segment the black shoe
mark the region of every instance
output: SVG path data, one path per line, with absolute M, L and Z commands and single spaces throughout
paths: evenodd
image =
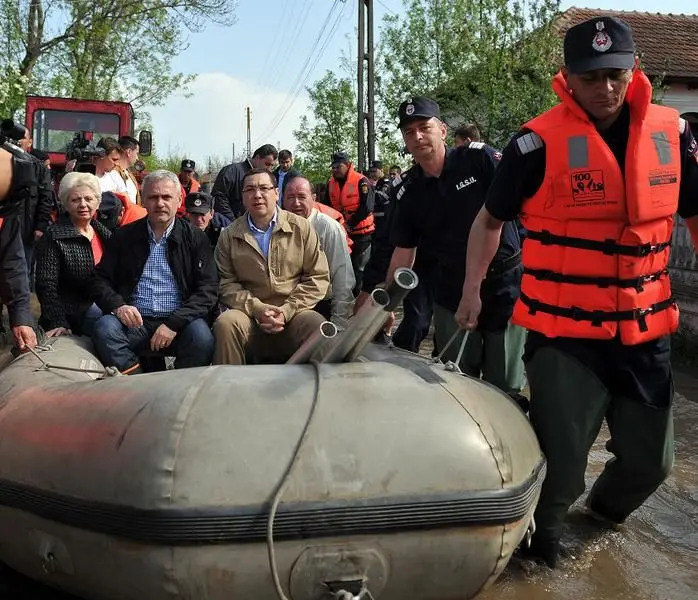
M 560 543 L 559 538 L 548 538 L 534 534 L 529 547 L 523 541 L 516 551 L 516 555 L 522 559 L 532 560 L 536 562 L 542 562 L 552 569 L 556 568 L 560 552 Z
M 528 398 L 519 393 L 513 392 L 509 394 L 512 399 L 521 409 L 525 414 L 528 414 L 529 410 L 530 403 Z
M 390 346 L 392 339 L 384 330 L 380 330 L 375 336 L 373 342 L 379 345 Z

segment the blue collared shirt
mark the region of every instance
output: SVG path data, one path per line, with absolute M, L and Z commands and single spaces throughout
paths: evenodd
M 259 247 L 265 259 L 268 257 L 269 248 L 272 234 L 277 222 L 278 215 L 278 211 L 276 211 L 266 231 L 261 230 L 255 226 L 249 214 L 247 216 L 248 224 L 249 228 Z
M 167 241 L 175 225 L 174 219 L 159 241 L 155 239 L 150 223 L 147 224 L 150 253 L 139 281 L 134 291 L 132 303 L 144 317 L 166 317 L 170 315 L 181 306 L 181 295 L 167 259 Z

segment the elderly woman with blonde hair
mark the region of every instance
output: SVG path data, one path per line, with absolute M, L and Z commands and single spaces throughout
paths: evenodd
M 41 307 L 40 325 L 49 337 L 68 334 L 91 335 L 92 327 L 102 313 L 91 300 L 90 285 L 95 265 L 99 263 L 102 257 L 104 245 L 111 235 L 110 231 L 93 219 L 101 200 L 100 179 L 89 173 L 73 172 L 65 175 L 61 181 L 58 194 L 63 214 L 57 223 L 48 229 L 37 246 L 36 267 L 36 291 Z

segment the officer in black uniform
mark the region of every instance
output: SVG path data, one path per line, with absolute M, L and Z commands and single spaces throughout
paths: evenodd
M 195 192 L 187 194 L 185 201 L 186 216 L 192 225 L 202 230 L 208 237 L 215 250 L 221 231 L 232 222 L 222 214 L 214 212 L 215 202 L 212 196 L 203 192 Z
M 397 201 L 391 229 L 391 240 L 395 247 L 390 264 L 387 281 L 391 281 L 395 269 L 413 265 L 417 253 L 425 251 L 434 261 L 434 319 L 436 342 L 440 349 L 456 334 L 456 338 L 446 352 L 446 360 L 455 360 L 463 336 L 454 317 L 461 299 L 465 270 L 467 245 L 470 229 L 483 204 L 500 156 L 497 151 L 481 142 L 473 142 L 461 148 L 446 148 L 446 126 L 441 122 L 439 105 L 429 98 L 415 97 L 399 105 L 399 126 L 406 144 L 417 163 L 395 188 Z M 522 270 L 520 259 L 520 238 L 515 224 L 511 222 L 504 227 L 497 254 L 490 266 L 482 294 L 485 310 L 477 331 L 470 334 L 459 366 L 464 373 L 483 378 L 509 394 L 518 394 L 523 386 L 523 365 L 521 359 L 526 331 L 509 323 L 515 302 L 519 295 Z
M 35 172 L 32 158 L 12 144 L 6 144 L 4 139 L 0 137 L 0 215 L 1 223 L 0 228 L 0 299 L 7 306 L 10 326 L 17 350 L 21 352 L 36 346 L 37 342 L 31 311 L 28 273 L 22 238 L 22 223 L 18 215 L 24 209 L 23 203 L 27 201 L 26 188 L 30 186 Z
M 10 118 L 2 122 L 3 133 L 7 137 L 6 142 L 15 146 L 17 151 L 25 152 L 24 159 L 29 161 L 32 166 L 32 177 L 26 183 L 18 188 L 25 198 L 17 199 L 17 203 L 22 207 L 18 214 L 22 235 L 25 255 L 30 283 L 30 289 L 33 285 L 34 253 L 35 244 L 42 236 L 50 224 L 52 213 L 57 207 L 50 171 L 42 161 L 28 152 L 32 142 L 31 135 L 28 129 L 22 125 L 15 124 Z
M 415 353 L 419 352 L 420 346 L 429 333 L 433 314 L 433 289 L 432 282 L 435 264 L 427 248 L 418 250 L 413 268 L 419 279 L 418 287 L 408 293 L 403 302 L 403 316 L 392 337 L 392 342 L 395 346 Z M 361 293 L 357 301 L 357 307 L 363 303 L 374 289 L 384 283 L 394 249 L 394 245 L 390 242 L 390 230 L 397 200 L 397 191 L 404 177 L 407 180 L 412 177 L 412 169 L 403 174 L 399 174 L 391 180 L 391 189 L 387 196 L 376 193 L 375 221 L 376 225 L 369 262 L 365 268 Z M 381 331 L 375 340 L 383 343 L 388 342 L 385 333 Z
M 673 444 L 671 406 L 673 396 L 669 334 L 638 345 L 623 345 L 618 338 L 608 340 L 547 336 L 529 329 L 525 355 L 531 387 L 531 420 L 548 459 L 548 472 L 536 514 L 537 529 L 530 548 L 522 551 L 554 567 L 558 559 L 562 523 L 570 506 L 583 491 L 588 452 L 605 416 L 612 434 L 609 450 L 615 454 L 587 498 L 585 511 L 589 517 L 615 529 L 666 477 L 673 461 Z M 594 105 L 585 108 L 601 137 L 613 154 L 622 173 L 631 157 L 626 156 L 632 115 L 625 95 L 635 63 L 635 47 L 629 26 L 619 19 L 605 17 L 589 20 L 570 29 L 565 37 L 565 75 L 568 88 L 589 99 L 589 87 L 596 86 L 596 106 L 614 112 L 602 122 L 593 116 Z M 514 220 L 546 181 L 546 144 L 537 133 L 523 128 L 506 146 L 484 207 L 472 229 L 468 260 L 470 271 L 466 287 L 473 289 L 488 260 L 488 238 L 495 235 L 501 223 Z M 685 121 L 677 118 L 681 165 L 678 214 L 683 217 L 694 244 L 698 249 L 698 145 Z M 465 328 L 477 320 L 477 295 L 471 300 L 466 292 L 458 315 Z M 605 45 L 596 44 L 597 36 Z

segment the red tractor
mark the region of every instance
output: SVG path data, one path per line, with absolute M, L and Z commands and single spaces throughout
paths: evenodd
M 58 182 L 64 172 L 67 160 L 66 151 L 77 138 L 87 141 L 98 142 L 100 138 L 108 136 L 116 138 L 127 135 L 133 136 L 135 125 L 133 108 L 129 103 L 114 101 L 83 100 L 79 99 L 36 96 L 26 96 L 26 126 L 32 133 L 33 147 L 49 153 L 51 160 L 51 167 Z M 152 139 L 151 132 L 141 131 L 138 137 L 141 155 L 147 156 L 151 153 Z

